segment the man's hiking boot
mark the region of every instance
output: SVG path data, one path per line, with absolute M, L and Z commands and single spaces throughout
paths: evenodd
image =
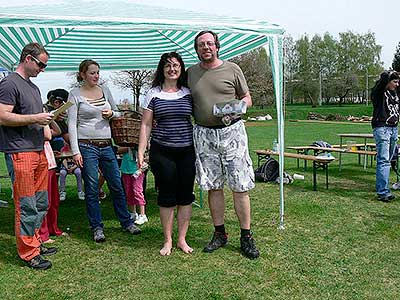
M 225 247 L 228 243 L 228 236 L 226 233 L 214 232 L 213 236 L 211 240 L 205 248 L 204 246 L 203 252 L 211 253 L 221 247 Z
M 34 269 L 41 270 L 45 270 L 51 267 L 52 265 L 53 264 L 49 261 L 45 259 L 40 255 L 38 255 L 26 262 L 28 265 L 30 267 Z
M 245 236 L 240 238 L 241 250 L 244 255 L 248 258 L 250 259 L 254 259 L 258 258 L 260 254 L 259 251 L 256 246 L 255 241 L 252 236 L 253 235 L 247 235 Z

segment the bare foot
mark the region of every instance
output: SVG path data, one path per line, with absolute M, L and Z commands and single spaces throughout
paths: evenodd
M 169 256 L 171 253 L 172 249 L 172 245 L 169 243 L 165 243 L 163 247 L 159 252 L 161 256 Z
M 49 238 L 48 240 L 42 242 L 45 244 L 50 244 L 55 242 L 55 240 Z
M 185 254 L 191 254 L 193 252 L 193 248 L 190 247 L 186 242 L 187 241 L 182 241 L 184 242 L 178 242 L 177 244 L 177 248 L 181 249 Z

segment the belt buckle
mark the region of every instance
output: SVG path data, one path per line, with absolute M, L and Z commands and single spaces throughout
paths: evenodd
M 105 141 L 99 141 L 98 144 L 99 147 L 103 147 L 107 146 L 107 142 Z

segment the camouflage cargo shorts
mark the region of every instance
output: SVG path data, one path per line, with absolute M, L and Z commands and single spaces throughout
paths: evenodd
M 193 134 L 196 156 L 196 181 L 203 190 L 223 189 L 225 181 L 233 192 L 244 192 L 254 188 L 254 173 L 251 159 L 248 152 L 248 141 L 244 123 L 240 121 L 232 125 L 221 129 L 213 129 L 205 127 L 199 125 L 195 125 Z

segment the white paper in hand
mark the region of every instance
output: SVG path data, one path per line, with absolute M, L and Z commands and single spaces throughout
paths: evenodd
M 73 103 L 69 101 L 65 103 L 60 107 L 54 111 L 50 112 L 53 114 L 52 120 L 53 120 L 59 116 L 60 114 L 64 112 L 74 104 L 75 103 Z

